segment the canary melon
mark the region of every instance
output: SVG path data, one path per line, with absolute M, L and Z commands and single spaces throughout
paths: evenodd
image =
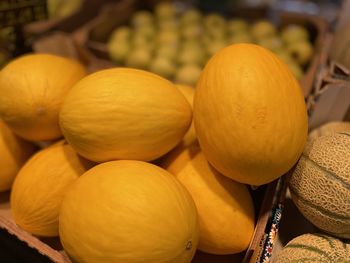
M 304 234 L 295 238 L 289 242 L 287 244 L 277 255 L 276 259 L 272 262 L 277 263 L 305 262 L 312 263 L 322 263 L 335 262 L 344 263 L 349 262 L 350 258 L 350 245 L 342 242 L 342 241 L 336 238 L 328 236 L 324 234 L 316 233 L 312 234 Z
M 58 113 L 64 98 L 71 87 L 86 74 L 84 67 L 79 63 L 70 59 L 48 54 L 33 54 L 20 57 L 7 64 L 0 72 L 0 116 L 11 129 L 18 135 L 28 140 L 36 141 L 51 140 L 62 136 L 58 123 Z
M 187 147 L 188 146 L 195 142 L 197 140 L 196 137 L 193 120 L 188 130 L 184 136 L 181 142 L 181 144 L 183 147 Z M 175 85 L 185 97 L 193 109 L 194 88 L 190 86 L 182 84 L 175 84 Z
M 306 107 L 300 86 L 287 65 L 274 54 L 268 50 L 253 44 L 235 44 L 222 49 L 211 58 L 205 67 L 197 84 L 194 99 L 194 123 L 197 137 L 204 153 L 209 162 L 221 173 L 239 182 L 255 185 L 261 185 L 272 181 L 287 172 L 297 161 L 304 147 L 306 141 L 308 128 Z
M 254 231 L 254 208 L 251 196 L 246 186 L 230 179 L 222 175 L 212 168 L 205 158 L 198 145 L 194 144 L 184 149 L 173 154 L 168 155 L 162 166 L 175 175 L 178 180 L 185 186 L 192 196 L 195 202 L 198 211 L 200 231 L 200 238 L 198 247 L 201 251 L 213 254 L 231 254 L 241 252 L 247 249 Z
M 301 212 L 309 221 L 322 230 L 332 235 L 343 238 L 350 238 L 350 146 L 350 132 L 346 133 L 336 133 L 322 136 L 308 142 L 303 154 L 300 159 L 290 180 L 289 186 L 292 196 L 293 201 Z
M 28 142 L 25 141 L 17 136 L 6 126 L 4 122 L 0 120 L 0 192 L 3 191 L 9 190 L 11 187 L 15 177 L 21 167 L 25 162 L 34 152 L 36 147 Z
M 309 139 L 313 139 L 320 136 L 329 134 L 334 133 L 341 132 L 345 132 L 350 131 L 350 122 L 340 122 L 334 121 L 336 122 L 331 122 L 324 124 L 321 126 L 313 130 L 309 133 Z
M 191 124 L 192 112 L 189 104 L 179 90 L 169 81 L 152 73 L 140 70 L 124 68 L 117 68 L 100 71 L 88 76 L 75 85 L 66 98 L 60 113 L 60 123 L 64 136 L 77 152 L 88 159 L 99 162 L 118 159 L 130 159 L 148 161 L 153 160 L 163 155 L 173 148 L 182 138 Z
M 162 263 L 189 263 L 194 255 L 198 241 L 198 225 L 196 207 L 189 193 L 173 176 L 163 169 L 154 165 L 142 161 L 120 160 L 99 164 L 81 176 L 71 188 L 63 200 L 59 220 L 59 230 L 62 243 L 65 250 L 75 262 L 93 263 L 100 262 L 129 263 L 153 262 Z
M 58 215 L 62 200 L 67 190 L 74 181 L 89 168 L 92 166 L 92 163 L 78 156 L 71 146 L 64 142 L 59 142 L 36 153 L 22 168 L 19 172 L 14 182 L 10 198 L 12 214 L 15 221 L 21 228 L 33 234 L 40 236 L 58 236 Z

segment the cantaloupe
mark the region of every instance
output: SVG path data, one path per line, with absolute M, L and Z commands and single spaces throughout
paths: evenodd
M 309 133 L 308 139 L 313 139 L 320 136 L 330 134 L 330 133 L 345 132 L 350 131 L 350 122 L 330 122 L 325 124 L 313 130 Z
M 198 82 L 195 93 L 193 115 L 196 134 L 202 149 L 207 159 L 219 172 L 239 182 L 255 185 L 262 185 L 270 182 L 287 172 L 297 161 L 303 150 L 307 137 L 307 112 L 302 92 L 300 86 L 287 65 L 274 54 L 268 50 L 253 44 L 235 44 L 222 49 L 211 58 L 205 67 Z
M 75 262 L 93 263 L 102 262 L 127 263 L 189 263 L 195 253 L 198 241 L 198 224 L 196 207 L 189 193 L 173 176 L 163 169 L 154 165 L 142 161 L 120 160 L 99 164 L 81 176 L 69 191 L 63 201 L 59 219 L 59 230 L 62 243 L 65 250 Z
M 37 141 L 50 140 L 58 138 L 62 135 L 58 123 L 58 113 L 65 96 L 72 86 L 86 74 L 84 67 L 76 61 L 54 55 L 42 54 L 33 54 L 20 57 L 7 64 L 0 72 L 0 116 L 11 129 L 18 135 L 28 140 Z
M 183 147 L 186 147 L 192 144 L 197 140 L 196 137 L 193 120 L 190 126 L 180 143 Z M 194 88 L 190 86 L 182 84 L 175 84 L 175 85 L 181 92 L 185 97 L 193 109 Z
M 254 231 L 254 208 L 252 199 L 246 185 L 238 183 L 220 174 L 209 164 L 197 144 L 193 144 L 189 147 L 185 148 L 181 151 L 171 152 L 161 165 L 171 173 L 185 186 L 192 196 L 197 207 L 199 217 L 200 237 L 198 248 L 202 251 L 213 254 L 232 254 L 244 251 L 248 247 Z
M 75 85 L 66 98 L 60 113 L 60 124 L 64 135 L 67 140 L 77 152 L 88 159 L 98 162 L 120 159 L 128 159 L 150 161 L 162 156 L 178 144 L 191 124 L 192 116 L 191 107 L 179 90 L 169 81 L 152 73 L 140 70 L 124 68 L 118 68 L 99 71 L 88 76 Z
M 302 155 L 290 180 L 289 186 L 292 196 L 293 201 L 301 212 L 309 221 L 322 230 L 332 235 L 343 238 L 350 238 L 350 139 L 350 132 L 346 133 L 336 133 L 322 136 L 308 142 L 308 143 Z
M 19 172 L 14 182 L 10 198 L 12 214 L 15 221 L 21 228 L 35 235 L 42 236 L 58 236 L 58 215 L 62 200 L 67 190 L 74 181 L 89 168 L 92 166 L 92 163 L 82 158 L 65 142 L 61 141 L 38 152 L 25 164 Z
M 21 167 L 25 162 L 34 152 L 36 147 L 32 144 L 23 140 L 17 136 L 8 128 L 4 122 L 0 120 L 0 192 L 3 191 L 9 190 L 11 187 L 16 175 Z
M 278 254 L 276 258 L 273 262 L 276 263 L 306 262 L 311 263 L 324 263 L 335 262 L 344 263 L 350 261 L 350 245 L 345 243 L 338 239 L 324 234 L 318 233 L 312 234 L 304 234 L 295 238 L 288 243 Z

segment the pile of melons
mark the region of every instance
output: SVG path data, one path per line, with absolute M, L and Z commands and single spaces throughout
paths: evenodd
M 236 44 L 221 49 L 208 62 L 195 87 L 178 86 L 156 74 L 132 68 L 112 68 L 87 75 L 83 66 L 76 61 L 52 55 L 32 54 L 17 58 L 5 66 L 0 73 L 0 109 L 2 142 L 0 152 L 7 156 L 3 160 L 0 176 L 8 181 L 0 190 L 8 190 L 12 187 L 10 200 L 13 219 L 19 227 L 39 237 L 59 236 L 65 251 L 74 262 L 163 262 L 189 263 L 197 249 L 207 253 L 221 255 L 238 253 L 246 250 L 253 235 L 255 223 L 254 208 L 248 185 L 263 185 L 275 180 L 290 170 L 300 157 L 307 139 L 307 113 L 301 88 L 287 65 L 269 50 L 253 44 Z M 51 141 L 51 145 L 34 153 L 34 142 Z

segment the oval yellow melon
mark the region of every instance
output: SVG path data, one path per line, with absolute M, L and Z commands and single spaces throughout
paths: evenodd
M 20 57 L 14 60 L 4 67 L 0 73 L 0 116 L 13 131 L 18 135 L 28 140 L 36 141 L 47 140 L 51 140 L 61 136 L 61 132 L 58 123 L 58 113 L 64 98 L 71 87 L 86 74 L 84 67 L 77 62 L 70 59 L 53 55 L 41 54 L 33 54 Z
M 33 153 L 36 147 L 28 142 L 25 141 L 18 137 L 0 120 L 0 192 L 8 190 L 11 188 L 13 181 L 18 172 L 21 167 L 25 162 Z
M 350 139 L 350 132 L 346 133 L 336 133 L 322 136 L 308 142 L 303 154 L 300 159 L 290 180 L 289 187 L 295 204 L 301 212 L 309 221 L 322 230 L 332 235 L 343 238 L 350 238 Z
M 67 190 L 74 181 L 89 168 L 93 165 L 79 156 L 76 153 L 67 143 L 59 142 L 36 153 L 22 168 L 19 172 L 14 182 L 10 198 L 12 214 L 15 221 L 21 228 L 33 234 L 41 236 L 58 236 L 58 215 L 62 200 Z
M 133 159 L 147 161 L 153 160 L 163 155 L 180 142 L 190 125 L 192 112 L 189 104 L 179 90 L 170 82 L 152 73 L 140 70 L 124 68 L 117 68 L 100 71 L 88 76 L 75 85 L 65 100 L 60 115 L 60 123 L 64 136 L 77 152 L 88 159 L 99 162 L 118 159 Z
M 193 109 L 194 88 L 190 86 L 182 84 L 175 84 L 175 85 L 181 92 L 185 97 Z M 181 145 L 185 147 L 189 146 L 197 140 L 196 137 L 193 120 L 190 126 L 190 127 L 183 138 L 181 142 Z
M 308 139 L 313 139 L 323 135 L 331 134 L 332 133 L 345 132 L 350 131 L 350 122 L 330 122 L 325 124 L 311 131 L 308 137 Z
M 221 173 L 239 182 L 255 185 L 261 185 L 272 181 L 287 172 L 296 162 L 302 152 L 307 136 L 307 113 L 301 89 L 297 81 L 286 64 L 281 61 L 276 55 L 264 48 L 251 44 L 235 44 L 222 49 L 211 58 L 205 67 L 197 84 L 194 100 L 194 123 L 197 137 L 204 153 L 209 162 Z
M 272 262 L 277 263 L 306 262 L 323 263 L 333 262 L 344 263 L 349 262 L 350 256 L 350 245 L 342 242 L 342 241 L 336 238 L 328 236 L 324 234 L 315 233 L 313 234 L 304 234 L 293 239 L 278 253 L 277 258 Z
M 96 166 L 80 177 L 68 192 L 62 204 L 59 220 L 59 230 L 62 243 L 65 250 L 75 262 L 93 263 L 100 262 L 129 263 L 151 262 L 164 263 L 189 263 L 194 255 L 198 241 L 198 225 L 196 208 L 192 198 L 186 190 L 173 176 L 163 169 L 154 165 L 140 161 L 121 160 L 108 162 Z
M 212 168 L 197 145 L 193 144 L 182 151 L 175 154 L 170 154 L 164 162 L 162 166 L 175 175 L 178 180 L 185 186 L 192 196 L 195 202 L 198 211 L 200 231 L 200 238 L 198 248 L 202 251 L 213 254 L 231 254 L 244 251 L 248 247 L 254 231 L 254 208 L 251 196 L 246 186 L 236 182 L 222 175 Z

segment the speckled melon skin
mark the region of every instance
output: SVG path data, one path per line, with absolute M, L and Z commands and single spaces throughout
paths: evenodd
M 350 132 L 336 133 L 322 136 L 308 142 L 304 151 L 290 180 L 290 188 L 293 201 L 300 211 L 309 221 L 322 230 L 332 235 L 342 238 L 350 238 Z
M 316 138 L 320 136 L 329 134 L 333 133 L 346 132 L 350 132 L 350 122 L 329 122 L 311 131 L 308 137 L 309 140 Z
M 328 236 L 324 234 L 314 233 L 316 234 L 305 234 L 297 237 L 290 241 L 277 256 L 273 263 L 319 263 L 340 262 L 344 263 L 350 261 L 350 245 L 342 242 L 341 240 Z

